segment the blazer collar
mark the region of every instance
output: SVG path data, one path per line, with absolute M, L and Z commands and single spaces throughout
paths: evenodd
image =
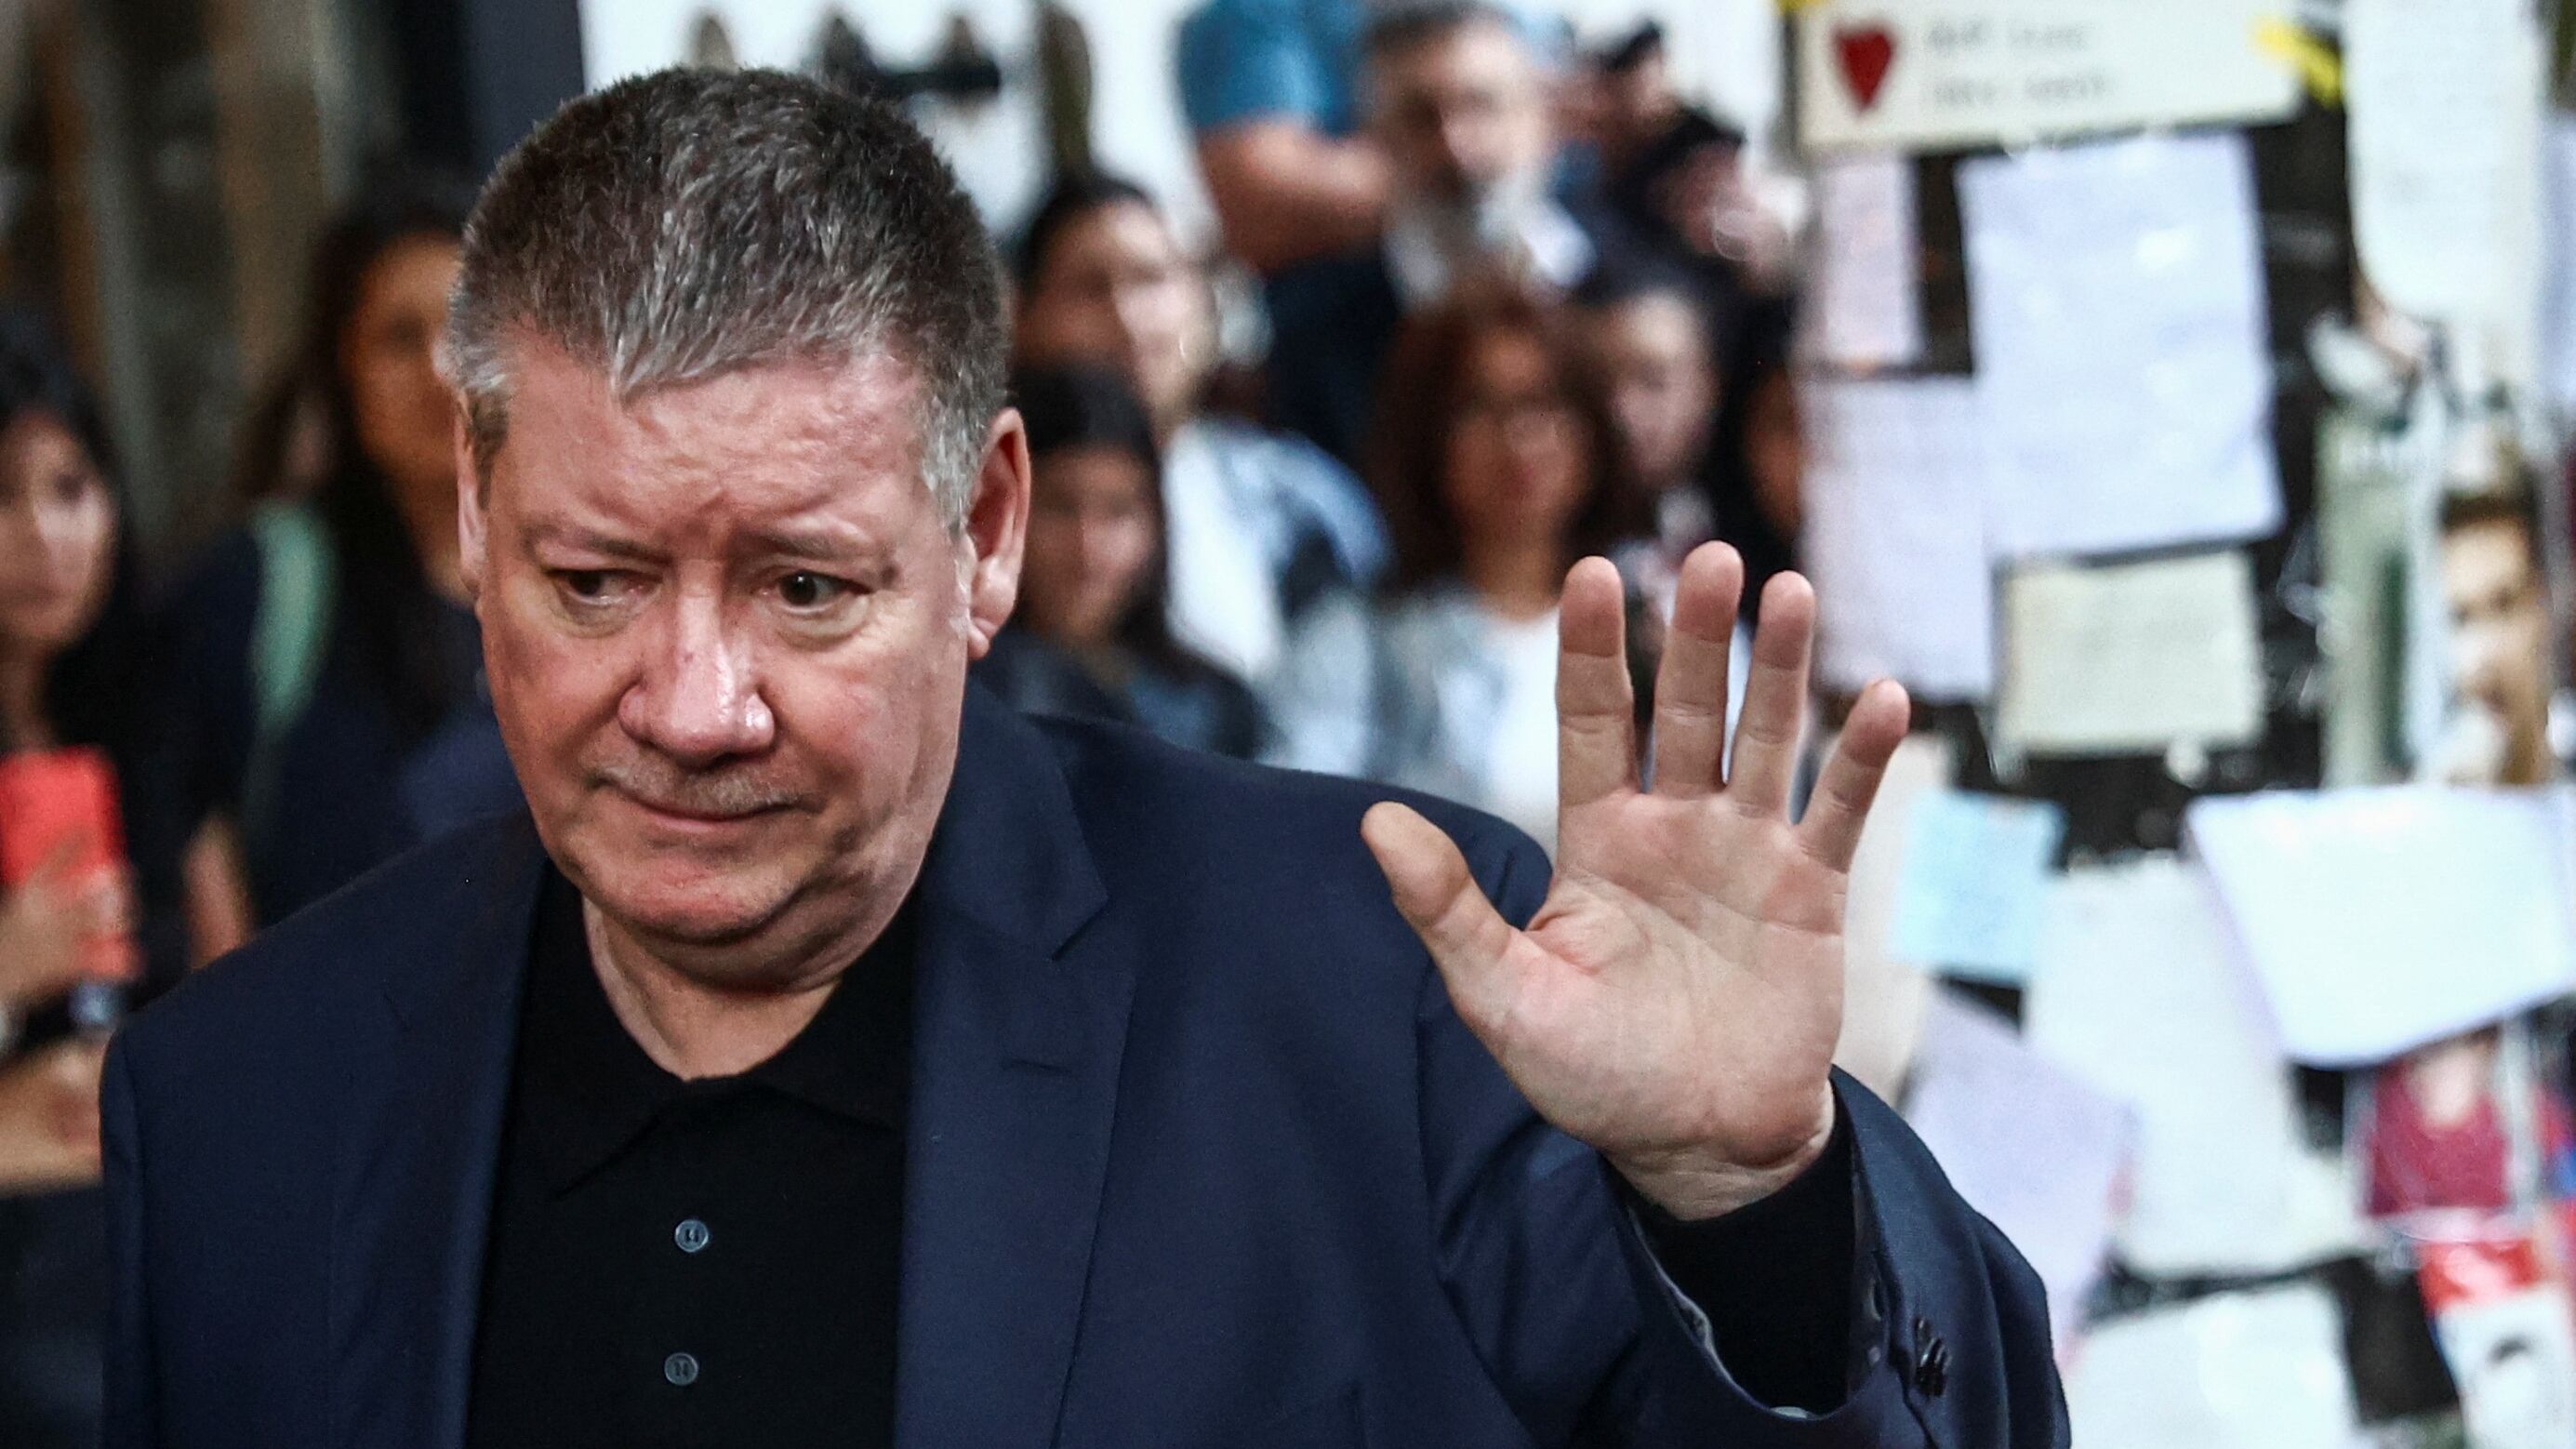
M 532 822 L 522 814 L 491 828 L 488 840 L 455 852 L 459 873 L 430 887 L 452 895 L 457 931 L 444 943 L 424 943 L 387 984 L 388 1021 L 362 1028 L 381 1044 L 385 1065 L 378 1089 L 352 1102 L 340 1146 L 330 1263 L 331 1441 L 345 1449 L 457 1449 L 462 1446 L 483 1261 L 534 909 L 547 864 Z
M 1137 943 L 1102 910 L 1108 899 L 1055 751 L 1037 730 L 977 687 L 966 698 L 957 771 L 921 884 L 913 1089 L 908 1148 L 896 1444 L 902 1449 L 1038 1449 L 1053 1442 L 1069 1373 L 1108 1161 L 1117 1083 L 1135 974 Z
M 980 688 L 969 686 L 961 711 L 959 758 L 918 886 L 918 946 L 896 1442 L 904 1449 L 1039 1449 L 1053 1440 L 1066 1386 L 1104 1179 L 1138 945 L 1101 918 L 1108 899 L 1055 751 L 1042 734 Z M 429 945 L 389 981 L 384 1086 L 353 1107 L 337 1177 L 330 1299 L 333 1441 L 347 1449 L 461 1449 L 484 1262 L 533 916 L 549 863 L 524 814 L 459 855 L 452 950 Z

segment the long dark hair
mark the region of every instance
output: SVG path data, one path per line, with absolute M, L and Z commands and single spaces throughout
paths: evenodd
M 105 747 L 123 768 L 130 767 L 142 710 L 140 664 L 143 657 L 143 584 L 130 501 L 119 480 L 101 414 L 52 329 L 34 313 L 16 306 L 0 306 L 0 432 L 31 415 L 46 417 L 70 431 L 102 479 L 118 522 L 108 591 L 100 613 L 83 635 L 48 664 L 39 705 L 56 735 L 65 743 Z M 16 746 L 0 725 L 0 752 Z
M 1124 379 L 1113 371 L 1091 364 L 1051 364 L 1021 368 L 1012 379 L 1012 395 L 1026 425 L 1033 470 L 1043 470 L 1049 454 L 1087 446 L 1111 448 L 1138 460 L 1151 482 L 1147 492 L 1156 534 L 1155 550 L 1140 585 L 1112 625 L 1112 639 L 1136 657 L 1169 673 L 1189 677 L 1218 668 L 1179 641 L 1169 625 L 1169 535 L 1161 479 L 1161 459 L 1149 413 Z
M 1109 206 L 1133 204 L 1162 215 L 1152 195 L 1140 184 L 1114 174 L 1086 170 L 1061 177 L 1035 207 L 1024 227 L 1012 257 L 1014 278 L 1024 294 L 1037 285 L 1057 241 L 1072 225 Z
M 379 677 L 403 734 L 415 738 L 434 728 L 453 706 L 452 673 L 439 646 L 441 607 L 388 480 L 360 446 L 350 382 L 342 368 L 342 341 L 357 312 L 369 272 L 395 246 L 421 239 L 460 240 L 474 194 L 461 181 L 439 172 L 396 165 L 385 169 L 323 233 L 314 252 L 309 289 L 311 309 L 301 347 L 287 375 L 277 380 L 255 421 L 238 476 L 240 489 L 253 500 L 282 486 L 300 402 L 318 402 L 325 462 L 312 501 L 336 553 L 338 637 L 353 651 L 353 662 Z
M 1409 320 L 1390 356 L 1378 396 L 1365 473 L 1391 533 L 1394 560 L 1382 587 L 1392 596 L 1453 576 L 1463 567 L 1463 537 L 1444 499 L 1449 442 L 1468 401 L 1466 390 L 1476 347 L 1496 334 L 1520 334 L 1538 340 L 1558 388 L 1573 409 L 1585 434 L 1586 499 L 1570 530 L 1564 564 L 1651 532 L 1650 513 L 1626 457 L 1597 370 L 1589 366 L 1560 309 L 1519 294 L 1502 294 L 1448 302 Z
M 1794 314 L 1785 302 L 1747 308 L 1721 374 L 1719 404 L 1705 477 L 1719 538 L 1736 548 L 1745 562 L 1744 600 L 1748 616 L 1757 613 L 1763 589 L 1772 576 L 1798 567 L 1796 537 L 1779 529 L 1763 512 L 1755 484 L 1751 454 L 1752 430 L 1764 388 L 1793 385 L 1790 356 Z

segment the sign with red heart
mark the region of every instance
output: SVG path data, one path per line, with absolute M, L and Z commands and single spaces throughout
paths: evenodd
M 1796 93 L 1800 144 L 1811 152 L 1950 149 L 2003 145 L 2170 125 L 2277 120 L 2292 114 L 2300 98 L 2300 72 L 2260 39 L 2291 24 L 2290 0 L 1801 0 L 1795 10 Z

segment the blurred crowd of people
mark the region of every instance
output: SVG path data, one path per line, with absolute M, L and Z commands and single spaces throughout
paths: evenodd
M 1750 194 L 1740 135 L 1676 96 L 1654 28 L 1592 53 L 1527 5 L 1209 0 L 1178 34 L 1177 77 L 1221 230 L 1222 251 L 1203 255 L 1144 187 L 1110 174 L 1067 174 L 1007 239 L 1035 493 L 1019 612 L 978 670 L 985 685 L 1029 710 L 1121 718 L 1190 748 L 1416 786 L 1482 806 L 1553 839 L 1555 608 L 1564 571 L 1580 555 L 1608 553 L 1628 577 L 1642 711 L 1658 618 L 1684 551 L 1718 537 L 1745 554 L 1752 593 L 1795 559 L 1802 447 L 1789 367 L 1789 237 Z M 31 312 L 0 312 L 0 754 L 98 751 L 118 780 L 126 870 L 110 881 L 44 866 L 0 897 L 0 1444 L 67 1445 L 94 1435 L 104 1252 L 94 1202 L 101 1029 L 199 965 L 414 844 L 517 800 L 457 553 L 453 404 L 434 359 L 472 191 L 465 182 L 399 166 L 381 172 L 316 246 L 304 342 L 246 421 L 231 497 L 240 525 L 168 578 L 146 580 L 93 389 Z M 1245 300 L 1267 327 L 1223 326 L 1222 276 L 1257 277 Z M 117 1004 L 84 1008 L 76 986 L 99 983 L 102 940 L 116 940 Z M 1269 339 L 1257 355 L 1219 340 L 1249 331 Z

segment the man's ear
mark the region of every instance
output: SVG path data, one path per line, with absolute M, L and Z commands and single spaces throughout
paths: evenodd
M 456 472 L 461 577 L 467 591 L 479 601 L 487 563 L 486 481 L 480 474 L 464 407 L 461 402 L 454 411 L 452 435 Z
M 971 658 L 982 659 L 1015 606 L 1031 501 L 1031 474 L 1027 435 L 1020 413 L 1006 407 L 992 422 L 966 520 L 966 541 L 973 553 L 968 585 Z

